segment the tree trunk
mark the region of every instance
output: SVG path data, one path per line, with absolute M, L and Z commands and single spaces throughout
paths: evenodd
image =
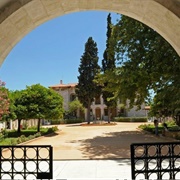
M 17 132 L 20 133 L 21 131 L 21 119 L 18 119 L 18 128 Z
M 180 126 L 180 114 L 176 115 L 176 116 L 175 120 L 177 125 Z
M 38 119 L 37 130 L 37 132 L 40 132 L 40 123 L 41 119 Z
M 91 102 L 89 100 L 88 104 L 87 113 L 87 124 L 90 124 L 90 110 Z
M 111 111 L 111 110 L 108 106 L 108 123 L 110 123 L 112 114 Z

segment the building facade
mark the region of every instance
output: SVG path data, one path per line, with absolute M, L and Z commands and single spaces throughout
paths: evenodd
M 145 105 L 144 104 L 142 105 L 140 110 L 136 111 L 136 106 L 129 110 L 127 110 L 128 104 L 128 100 L 125 108 L 121 108 L 121 107 L 117 105 L 117 107 L 112 109 L 111 110 L 111 116 L 112 117 L 108 117 L 108 111 L 107 107 L 104 103 L 104 101 L 101 94 L 101 96 L 94 98 L 94 101 L 92 102 L 91 109 L 91 120 L 103 120 L 107 121 L 108 119 L 109 118 L 113 119 L 111 118 L 118 116 L 121 112 L 121 115 L 128 117 L 146 117 L 147 115 L 147 113 L 145 109 Z M 69 107 L 69 103 L 76 99 L 75 86 L 76 88 L 77 83 L 75 83 L 63 84 L 62 79 L 59 84 L 50 86 L 48 87 L 59 93 L 63 98 L 63 106 L 65 111 L 68 111 Z M 85 110 L 84 117 L 83 117 L 86 121 L 87 114 L 87 111 Z M 77 117 L 82 117 L 82 114 L 81 115 L 78 111 L 77 113 Z

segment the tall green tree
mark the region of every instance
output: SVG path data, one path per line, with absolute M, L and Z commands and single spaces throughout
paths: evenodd
M 63 101 L 62 96 L 61 96 L 57 93 L 51 89 L 46 88 L 42 86 L 39 84 L 34 84 L 36 85 L 29 86 L 28 85 L 26 89 L 27 93 L 25 96 L 27 100 L 27 107 L 28 115 L 27 113 L 28 119 L 38 119 L 37 128 L 37 132 L 41 131 L 40 130 L 40 123 L 42 119 L 58 119 L 62 117 L 63 115 Z
M 74 114 L 72 115 L 77 117 L 77 111 L 82 111 L 83 113 L 85 109 L 84 108 L 82 103 L 80 103 L 80 101 L 76 99 L 72 101 L 69 103 L 69 112 L 72 114 Z
M 112 35 L 112 31 L 113 25 L 111 21 L 111 14 L 109 13 L 107 17 L 107 31 L 106 35 L 107 37 L 106 44 L 106 48 L 103 54 L 102 67 L 102 72 L 105 72 L 109 70 L 113 70 L 116 66 L 115 65 L 115 51 L 109 50 L 110 48 L 110 42 Z
M 172 109 L 172 113 L 173 112 L 180 107 L 180 63 L 180 58 L 178 55 L 168 42 L 160 36 L 157 32 L 145 25 L 133 19 L 126 16 L 120 16 L 118 23 L 114 27 L 112 33 L 113 40 L 109 42 L 113 42 L 110 46 L 110 50 L 113 51 L 115 50 L 116 57 L 118 60 L 118 64 L 116 69 L 107 75 L 111 86 L 108 87 L 110 91 L 114 92 L 115 95 L 125 102 L 129 98 L 131 107 L 134 105 L 140 105 L 151 97 L 151 91 L 152 89 L 156 97 L 160 93 L 162 95 L 158 97 L 164 97 L 160 100 L 165 104 L 162 106 Z M 170 100 L 168 96 L 173 96 Z M 171 107 L 169 106 L 171 103 Z
M 80 65 L 78 69 L 79 73 L 78 80 L 78 84 L 76 87 L 76 93 L 79 100 L 87 110 L 87 119 L 88 125 L 90 122 L 90 110 L 91 104 L 96 96 L 101 94 L 101 87 L 97 85 L 94 81 L 95 77 L 100 71 L 100 67 L 98 64 L 98 50 L 96 42 L 95 43 L 92 37 L 89 37 L 86 43 L 85 44 L 85 50 L 80 60 Z
M 102 72 L 103 74 L 107 72 L 107 71 L 111 71 L 115 69 L 115 51 L 110 51 L 110 39 L 112 35 L 112 28 L 111 15 L 109 12 L 107 19 L 107 34 L 106 32 L 107 37 L 106 44 L 106 48 L 103 54 L 102 67 Z M 108 111 L 108 121 L 110 124 L 111 112 L 111 108 L 112 108 L 116 107 L 117 103 L 118 102 L 114 99 L 110 99 L 114 96 L 113 93 L 114 92 L 110 92 L 105 89 L 102 88 L 102 94 L 105 105 L 106 104 Z M 108 81 L 107 81 L 103 83 L 103 87 L 109 86 L 108 85 Z

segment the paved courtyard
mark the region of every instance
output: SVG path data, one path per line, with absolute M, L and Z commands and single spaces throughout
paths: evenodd
M 59 125 L 60 130 L 57 134 L 52 136 L 42 137 L 36 140 L 31 141 L 26 145 L 49 145 L 53 146 L 53 156 L 54 160 L 73 160 L 78 159 L 76 160 L 91 159 L 113 159 L 126 158 L 130 158 L 130 144 L 134 143 L 145 142 L 166 142 L 171 140 L 161 137 L 157 137 L 152 134 L 145 134 L 144 132 L 137 130 L 138 126 L 143 123 L 117 123 L 117 125 L 105 126 L 80 126 L 79 124 L 69 125 Z
M 116 125 L 102 126 L 83 126 L 79 124 L 67 125 L 58 125 L 59 130 L 57 133 L 43 137 L 38 138 L 25 143 L 23 144 L 30 145 L 51 145 L 53 148 L 53 160 L 84 160 L 113 159 L 130 158 L 130 145 L 133 143 L 138 143 L 145 142 L 143 143 L 152 142 L 168 142 L 173 140 L 168 138 L 162 137 L 157 137 L 154 135 L 149 133 L 145 133 L 136 128 L 143 123 L 117 123 Z M 7 152 L 3 152 L 4 155 L 9 152 L 5 151 Z M 31 152 L 29 152 L 29 156 L 31 156 Z M 18 150 L 16 154 L 18 157 Z
M 74 125 L 58 125 L 59 132 L 54 135 L 39 138 L 29 142 L 25 145 L 49 145 L 53 146 L 53 179 L 74 180 L 72 179 L 85 180 L 114 180 L 131 179 L 131 172 L 130 149 L 130 143 L 149 142 L 165 142 L 174 141 L 171 139 L 167 139 L 163 137 L 157 137 L 152 134 L 145 133 L 137 129 L 141 123 L 117 123 L 117 125 L 105 126 L 82 126 L 78 124 Z M 4 168 L 8 168 L 9 165 L 4 164 Z M 23 169 L 23 167 L 17 167 L 15 168 Z M 178 161 L 178 166 L 180 165 L 180 161 Z M 177 177 L 180 178 L 180 172 Z M 168 175 L 164 178 L 168 179 Z M 139 179 L 143 179 L 143 177 L 139 177 Z M 46 168 L 44 165 L 43 169 Z M 32 167 L 28 167 L 31 169 Z

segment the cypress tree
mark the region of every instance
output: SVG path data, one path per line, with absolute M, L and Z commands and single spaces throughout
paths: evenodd
M 96 96 L 101 94 L 101 89 L 94 81 L 95 76 L 100 72 L 100 67 L 98 64 L 98 50 L 96 42 L 95 43 L 92 37 L 89 37 L 86 43 L 85 44 L 85 50 L 80 60 L 80 65 L 78 69 L 79 73 L 78 80 L 78 84 L 76 87 L 76 93 L 79 100 L 87 110 L 87 119 L 88 125 L 90 122 L 90 112 L 91 104 Z
M 102 67 L 102 72 L 103 74 L 107 72 L 108 71 L 112 71 L 115 67 L 115 58 L 114 51 L 111 51 L 109 50 L 110 46 L 110 41 L 109 43 L 112 33 L 112 26 L 111 19 L 111 15 L 109 12 L 107 19 L 107 34 L 106 32 L 107 37 L 106 44 L 106 48 L 103 54 Z M 113 93 L 108 91 L 104 89 L 102 92 L 105 105 L 106 104 L 108 111 L 108 120 L 109 124 L 110 122 L 112 110 L 110 109 L 116 107 L 116 100 L 112 99 L 110 100 L 109 98 L 113 97 Z M 104 86 L 106 87 L 108 86 L 108 82 L 104 82 Z

